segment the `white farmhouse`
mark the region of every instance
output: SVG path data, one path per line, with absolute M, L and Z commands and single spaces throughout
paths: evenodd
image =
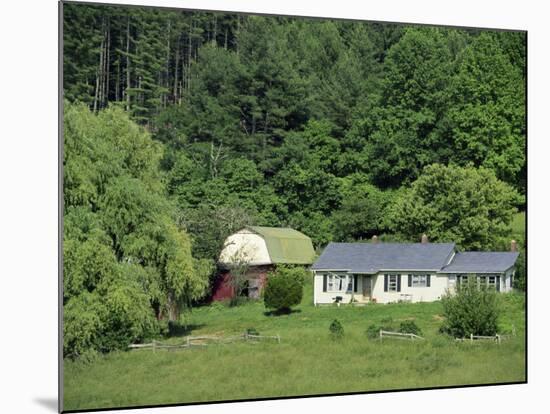
M 480 283 L 490 286 L 501 292 L 511 291 L 518 252 L 458 252 L 454 243 L 428 243 L 424 235 L 422 243 L 329 243 L 319 258 L 311 268 L 314 273 L 314 304 L 362 302 L 388 303 L 402 301 L 418 302 L 439 300 L 448 289 L 452 290 L 463 278 L 474 275 Z M 515 241 L 512 248 L 515 250 Z

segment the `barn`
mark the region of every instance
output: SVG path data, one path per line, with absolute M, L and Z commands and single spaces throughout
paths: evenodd
M 225 240 L 224 245 L 219 257 L 219 272 L 212 289 L 212 300 L 223 300 L 232 298 L 235 294 L 232 281 L 232 271 L 239 267 L 244 268 L 245 288 L 244 294 L 251 298 L 259 298 L 266 282 L 268 273 L 280 264 L 287 264 L 309 266 L 314 262 L 315 254 L 311 240 L 308 236 L 291 228 L 264 227 L 258 226 L 248 226 L 231 235 Z

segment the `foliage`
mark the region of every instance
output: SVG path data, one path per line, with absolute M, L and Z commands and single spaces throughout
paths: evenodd
M 492 336 L 498 332 L 499 307 L 497 294 L 494 290 L 484 286 L 479 286 L 474 277 L 470 277 L 466 281 L 462 281 L 456 288 L 456 294 L 449 293 L 442 298 L 443 314 L 446 319 L 440 330 L 455 337 L 465 337 L 471 335 Z
M 342 202 L 339 208 L 333 212 L 332 217 L 334 239 L 338 241 L 351 241 L 367 239 L 375 235 L 379 235 L 386 227 L 386 213 L 393 197 L 393 192 L 389 191 L 383 192 L 369 182 L 368 178 L 363 174 L 353 174 L 341 179 L 340 184 L 340 189 L 342 196 Z
M 369 325 L 365 333 L 369 339 L 377 339 L 379 336 L 380 328 L 381 330 L 380 326 L 374 324 L 370 324 L 372 325 Z
M 75 357 L 94 351 L 105 352 L 116 349 L 125 349 L 129 343 L 159 333 L 160 326 L 154 318 L 177 319 L 180 311 L 203 296 L 206 290 L 211 267 L 191 256 L 191 242 L 189 236 L 175 225 L 173 205 L 166 198 L 159 168 L 160 147 L 118 107 L 108 108 L 94 115 L 84 106 L 65 103 L 65 144 L 64 161 L 65 187 L 64 264 L 64 355 Z
M 344 334 L 344 330 L 343 326 L 339 320 L 335 319 L 334 319 L 330 325 L 329 328 L 331 338 L 337 340 L 343 338 Z
M 513 287 L 522 291 L 526 291 L 527 285 L 526 257 L 525 249 L 521 249 L 517 260 L 515 265 L 516 269 L 513 282 L 514 283 Z
M 509 225 L 519 200 L 518 193 L 507 184 L 497 179 L 492 171 L 484 168 L 446 166 L 435 164 L 425 168 L 422 175 L 412 185 L 410 189 L 397 198 L 391 209 L 389 220 L 391 229 L 396 233 L 413 240 L 417 240 L 421 234 L 426 233 L 432 241 L 447 242 L 455 242 L 462 248 L 468 250 L 480 250 L 493 248 L 509 234 Z
M 266 308 L 275 310 L 281 313 L 288 313 L 293 306 L 297 305 L 301 302 L 303 294 L 303 289 L 305 278 L 305 270 L 300 267 L 296 267 L 278 266 L 275 272 L 269 273 L 264 292 L 264 303 Z
M 423 335 L 421 330 L 416 324 L 413 320 L 407 320 L 400 323 L 399 332 L 404 333 L 411 333 L 419 336 Z
M 259 335 L 259 333 L 256 329 L 256 328 L 251 327 L 246 329 L 246 333 L 249 335 L 257 335 L 255 336 Z
M 457 73 L 452 80 L 451 93 L 451 105 L 446 115 L 445 127 L 448 131 L 448 135 L 453 141 L 454 154 L 450 159 L 462 165 L 472 163 L 476 166 L 483 166 L 494 171 L 499 179 L 516 186 L 523 194 L 525 190 L 525 97 L 525 93 L 521 70 L 513 65 L 505 51 L 500 48 L 497 37 L 490 33 L 482 33 L 472 41 L 468 48 L 464 49 L 458 58 Z

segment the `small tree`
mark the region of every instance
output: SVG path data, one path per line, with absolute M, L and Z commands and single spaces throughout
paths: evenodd
M 290 267 L 280 266 L 275 272 L 271 272 L 268 276 L 267 282 L 264 293 L 264 301 L 266 308 L 275 310 L 280 313 L 289 313 L 291 307 L 297 305 L 301 302 L 303 294 L 303 287 L 305 276 L 305 270 L 298 267 Z
M 340 339 L 343 337 L 344 333 L 344 329 L 341 323 L 336 319 L 335 318 L 329 327 L 330 334 L 332 339 Z
M 250 258 L 246 250 L 246 245 L 244 245 L 231 256 L 230 273 L 231 274 L 230 281 L 234 294 L 231 301 L 231 305 L 237 305 L 240 299 L 244 294 L 248 282 L 247 275 L 249 268 Z
M 443 313 L 446 319 L 440 330 L 455 337 L 465 337 L 471 334 L 476 335 L 484 335 L 491 336 L 497 334 L 498 306 L 496 292 L 492 289 L 485 286 L 480 286 L 475 277 L 470 277 L 457 286 L 455 294 L 449 293 L 442 298 L 443 309 Z
M 399 332 L 404 333 L 410 333 L 416 335 L 422 335 L 422 333 L 421 329 L 417 326 L 415 322 L 411 320 L 401 322 L 399 329 Z

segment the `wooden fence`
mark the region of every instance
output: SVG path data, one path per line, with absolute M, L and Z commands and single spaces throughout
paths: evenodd
M 154 353 L 158 349 L 165 349 L 172 350 L 196 347 L 205 347 L 214 344 L 226 344 L 238 341 L 251 341 L 251 343 L 256 343 L 263 340 L 274 340 L 280 343 L 280 335 L 273 336 L 255 335 L 245 332 L 244 334 L 226 337 L 214 336 L 186 336 L 183 343 L 175 344 L 169 344 L 154 340 L 150 343 L 140 344 L 130 344 L 127 348 L 134 349 L 152 349 Z
M 412 340 L 419 339 L 423 340 L 424 338 L 414 334 L 410 333 L 405 333 L 388 331 L 380 330 L 379 333 L 379 338 L 381 341 L 384 337 L 398 339 L 408 339 Z
M 471 334 L 469 338 L 456 338 L 455 337 L 456 341 L 464 342 L 466 341 L 472 343 L 475 341 L 483 340 L 488 341 L 494 341 L 498 344 L 500 345 L 502 338 L 502 336 L 497 334 L 498 335 L 492 336 L 483 336 L 475 335 Z

